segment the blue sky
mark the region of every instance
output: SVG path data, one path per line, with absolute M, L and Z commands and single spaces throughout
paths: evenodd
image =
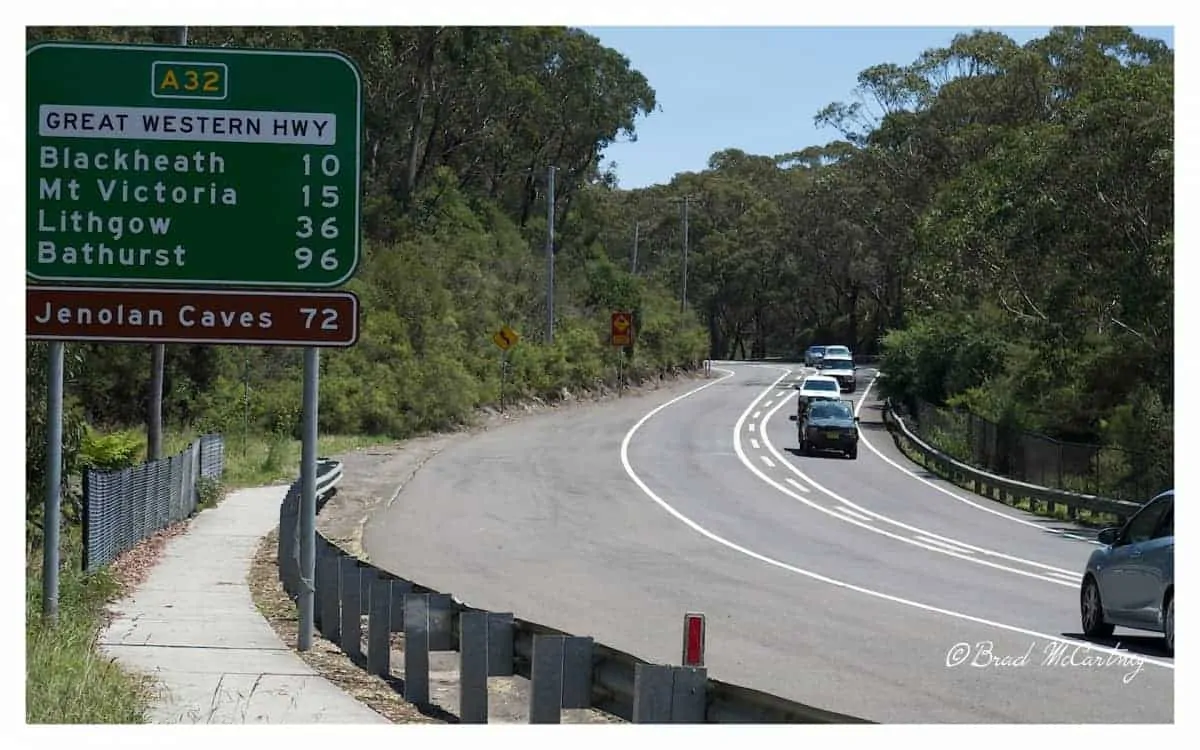
M 815 128 L 812 117 L 829 102 L 849 100 L 859 72 L 878 63 L 908 64 L 927 48 L 945 46 L 957 33 L 970 32 L 970 28 L 943 27 L 745 28 L 664 28 L 584 27 L 606 45 L 623 53 L 654 87 L 661 110 L 637 121 L 638 142 L 613 144 L 604 154 L 603 162 L 616 161 L 620 186 L 627 189 L 668 182 L 678 172 L 703 170 L 711 153 L 733 147 L 755 154 L 776 155 L 837 139 L 836 130 Z M 1050 27 L 991 27 L 1022 43 L 1046 34 Z M 1137 33 L 1162 40 L 1174 48 L 1173 27 L 1133 27 Z

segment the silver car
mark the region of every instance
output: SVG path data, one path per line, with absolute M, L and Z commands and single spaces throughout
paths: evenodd
M 1123 527 L 1102 529 L 1097 540 L 1104 546 L 1092 552 L 1087 564 L 1081 589 L 1081 622 L 1084 635 L 1090 638 L 1110 637 L 1116 626 L 1162 633 L 1168 653 L 1174 654 L 1174 585 L 1173 523 L 1174 489 L 1157 496 L 1144 505 Z

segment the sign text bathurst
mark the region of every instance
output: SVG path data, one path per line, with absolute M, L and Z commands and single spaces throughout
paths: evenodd
M 27 273 L 33 281 L 264 287 L 334 287 L 352 277 L 359 263 L 361 82 L 356 66 L 337 53 L 45 43 L 27 51 L 27 186 L 28 202 Z

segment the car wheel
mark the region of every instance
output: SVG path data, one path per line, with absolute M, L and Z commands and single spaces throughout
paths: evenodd
M 1174 599 L 1172 593 L 1167 603 L 1164 618 L 1164 637 L 1166 650 L 1170 656 L 1174 656 Z
M 1114 626 L 1104 621 L 1103 609 L 1099 587 L 1094 577 L 1089 575 L 1085 578 L 1081 591 L 1081 624 L 1084 635 L 1090 638 L 1105 637 L 1111 636 L 1114 630 Z
M 857 456 L 857 447 L 854 447 L 847 451 L 846 455 L 848 459 L 855 460 Z

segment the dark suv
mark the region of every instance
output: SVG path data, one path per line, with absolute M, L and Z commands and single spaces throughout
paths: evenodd
M 858 432 L 857 428 L 858 418 L 853 413 L 850 404 L 844 401 L 811 401 L 798 418 L 799 440 L 801 452 L 811 456 L 816 450 L 837 451 L 854 460 L 857 455 Z

